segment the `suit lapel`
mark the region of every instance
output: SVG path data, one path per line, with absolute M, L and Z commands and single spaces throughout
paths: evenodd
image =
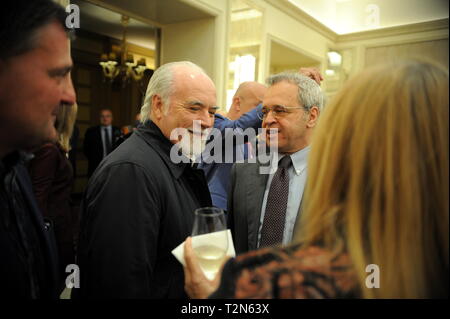
M 247 192 L 246 196 L 247 200 L 248 216 L 247 220 L 248 224 L 248 242 L 249 250 L 257 249 L 257 240 L 260 221 L 262 205 L 267 181 L 269 174 L 260 174 L 259 170 L 260 164 L 258 163 L 253 165 L 249 165 L 249 173 L 250 175 L 246 182 L 248 183 L 247 188 Z

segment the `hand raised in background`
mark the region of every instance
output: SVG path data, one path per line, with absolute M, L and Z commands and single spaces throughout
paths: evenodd
M 320 86 L 321 82 L 325 79 L 323 77 L 317 68 L 311 67 L 313 68 L 300 68 L 298 72 L 312 79 L 318 83 Z

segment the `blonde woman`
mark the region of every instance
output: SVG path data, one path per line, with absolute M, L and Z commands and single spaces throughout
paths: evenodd
M 29 170 L 34 192 L 40 209 L 46 221 L 50 223 L 53 228 L 56 240 L 60 262 L 60 276 L 65 275 L 65 267 L 69 264 L 74 263 L 74 249 L 73 224 L 70 202 L 70 198 L 73 182 L 73 170 L 67 155 L 70 149 L 70 138 L 72 134 L 77 112 L 77 104 L 72 105 L 61 105 L 55 124 L 58 136 L 56 143 L 47 143 L 34 152 L 35 157 L 29 162 Z
M 186 263 L 185 273 L 186 291 L 194 298 L 212 297 L 221 298 L 421 298 L 448 297 L 449 228 L 449 206 L 448 143 L 449 136 L 448 71 L 431 63 L 413 60 L 371 68 L 349 81 L 324 112 L 312 142 L 309 164 L 306 206 L 302 216 L 302 228 L 298 235 L 298 244 L 289 247 L 265 249 L 251 252 L 228 261 L 223 270 L 220 280 L 208 281 L 201 271 L 188 238 L 185 249 Z

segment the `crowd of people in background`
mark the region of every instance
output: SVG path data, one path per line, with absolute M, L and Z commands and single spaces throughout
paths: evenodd
M 69 202 L 75 173 L 69 154 L 78 138 L 78 130 L 74 128 L 77 112 L 76 98 L 70 75 L 72 64 L 69 42 L 72 31 L 64 24 L 68 13 L 52 0 L 16 0 L 2 8 L 0 37 L 0 298 L 57 299 L 65 288 L 66 265 L 79 265 L 81 283 L 71 291 L 73 299 L 130 298 L 448 298 L 449 138 L 448 70 L 432 62 L 418 59 L 401 60 L 372 67 L 352 77 L 326 107 L 321 86 L 322 76 L 316 69 L 308 68 L 271 75 L 265 84 L 244 81 L 237 90 L 227 114 L 218 114 L 215 84 L 201 67 L 189 61 L 172 62 L 159 66 L 150 79 L 143 103 L 134 125 L 120 129 L 114 126 L 112 110 L 100 110 L 100 125 L 88 129 L 84 136 L 83 151 L 88 161 L 88 181 L 79 212 L 73 213 Z M 206 277 L 192 248 L 191 232 L 196 208 L 220 207 L 226 214 L 237 256 L 226 261 L 213 281 Z M 226 138 L 228 128 L 238 135 L 249 129 L 266 129 L 255 138 L 237 139 L 229 146 L 208 134 L 214 127 Z M 258 152 L 276 146 L 270 174 L 261 174 Z M 215 156 L 205 150 L 216 143 L 232 155 L 232 162 L 200 160 Z M 380 287 L 367 286 L 367 265 L 377 265 L 381 271 Z M 171 251 L 184 241 L 185 264 L 181 266 Z M 173 147 L 185 161 L 175 162 L 172 157 Z M 172 134 L 181 127 L 188 135 Z

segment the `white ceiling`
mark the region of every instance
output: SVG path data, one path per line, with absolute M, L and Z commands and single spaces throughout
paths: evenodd
M 210 17 L 210 15 L 196 8 L 185 3 L 187 1 L 177 0 L 95 0 L 97 1 L 126 10 L 134 14 L 161 24 L 168 24 Z
M 186 4 L 179 0 L 75 0 L 71 0 L 71 3 L 78 5 L 80 9 L 80 25 L 81 29 L 122 40 L 123 28 L 121 24 L 121 14 L 117 11 L 125 11 L 137 18 L 130 18 L 129 24 L 127 28 L 127 42 L 149 49 L 155 49 L 155 26 L 141 20 L 150 20 L 160 25 L 168 24 L 202 18 L 211 17 L 206 13 Z M 119 9 L 114 12 L 114 8 Z
M 80 7 L 80 25 L 81 29 L 118 39 L 122 39 L 123 33 L 123 28 L 121 24 L 121 14 L 100 7 L 81 0 L 72 0 L 71 3 L 76 4 Z M 155 49 L 155 30 L 153 26 L 141 22 L 134 19 L 130 19 L 127 29 L 127 42 L 150 49 Z
M 449 17 L 449 0 L 287 0 L 338 34 L 345 34 L 355 32 L 441 19 Z M 82 29 L 119 39 L 121 39 L 123 30 L 120 21 L 121 14 L 106 8 L 116 8 L 127 11 L 135 16 L 156 22 L 161 25 L 208 17 L 211 16 L 206 13 L 188 5 L 182 1 L 177 0 L 71 0 L 71 3 L 77 4 L 80 8 L 80 21 Z M 128 28 L 128 42 L 150 49 L 155 49 L 155 27 L 140 20 L 131 18 Z M 248 5 L 241 0 L 235 0 L 231 3 L 235 20 L 248 11 Z M 378 25 L 375 16 L 377 10 L 379 14 Z
M 405 25 L 422 22 L 443 19 L 449 17 L 449 4 L 448 0 L 287 0 L 338 34 L 344 34 L 381 28 Z

